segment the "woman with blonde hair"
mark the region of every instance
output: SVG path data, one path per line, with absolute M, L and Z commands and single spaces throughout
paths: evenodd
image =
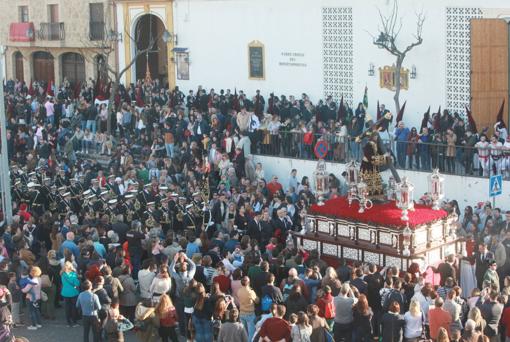
M 338 296 L 341 287 L 341 283 L 338 277 L 336 270 L 332 267 L 331 266 L 326 268 L 325 274 L 323 278 L 322 277 L 321 285 L 323 288 L 327 285 L 331 288 L 332 292 L 332 296 L 334 297 Z
M 440 327 L 438 332 L 438 336 L 436 341 L 439 342 L 448 342 L 450 341 L 448 335 L 448 333 L 446 329 L 442 327 Z
M 32 266 L 29 273 L 29 278 L 25 286 L 20 290 L 26 294 L 27 304 L 30 314 L 31 321 L 32 325 L 26 328 L 32 330 L 37 330 L 38 328 L 42 328 L 41 321 L 41 314 L 40 310 L 41 298 L 41 282 L 40 277 L 42 273 L 41 269 L 36 266 Z
M 76 308 L 76 301 L 79 294 L 80 281 L 73 265 L 70 261 L 66 261 L 63 266 L 61 273 L 61 296 L 63 297 L 65 304 L 65 313 L 68 327 L 77 326 L 77 322 L 78 316 Z
M 475 331 L 478 332 L 483 333 L 484 329 L 485 331 L 486 322 L 482 316 L 480 309 L 478 307 L 475 307 L 471 308 L 468 314 L 468 319 L 474 320 L 475 324 Z
M 413 298 L 410 303 L 409 307 L 409 311 L 404 314 L 405 325 L 404 330 L 404 337 L 406 341 L 415 342 L 419 340 L 422 335 L 423 331 L 423 327 L 424 315 L 421 309 L 420 303 L 417 299 Z
M 176 309 L 171 299 L 167 294 L 164 294 L 159 298 L 159 302 L 155 310 L 156 315 L 159 319 L 159 327 L 158 331 L 161 338 L 163 342 L 167 342 L 171 340 L 173 342 L 178 342 L 178 337 L 175 328 L 177 325 L 179 320 Z

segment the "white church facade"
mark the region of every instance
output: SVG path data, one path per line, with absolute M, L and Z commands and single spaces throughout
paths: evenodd
M 382 29 L 380 14 L 389 16 L 393 7 L 393 0 L 277 0 L 191 0 L 159 1 L 155 0 L 142 2 L 118 1 L 116 7 L 118 30 L 128 32 L 134 39 L 144 18 L 150 18 L 143 28 L 155 36 L 166 30 L 170 37 L 165 44 L 160 44 L 149 60 L 137 61 L 124 76 L 124 81 L 131 83 L 144 76 L 148 65 L 153 77 L 160 77 L 184 91 L 202 86 L 206 88 L 242 90 L 250 96 L 258 89 L 266 96 L 270 93 L 300 96 L 306 92 L 314 103 L 330 94 L 338 101 L 342 98 L 351 106 L 356 106 L 363 98 L 364 89 L 368 86 L 369 112 L 374 113 L 378 101 L 394 112 L 393 92 L 390 84 L 392 80 L 388 72 L 395 63 L 395 57 L 373 44 Z M 473 112 L 480 125 L 487 125 L 494 118 L 503 99 L 508 103 L 508 48 L 508 22 L 510 18 L 510 2 L 503 0 L 478 1 L 472 0 L 398 0 L 398 9 L 403 24 L 395 44 L 403 49 L 415 39 L 418 12 L 425 16 L 422 32 L 423 43 L 408 52 L 402 67 L 404 88 L 399 96 L 401 104 L 407 101 L 405 119 L 411 125 L 419 125 L 422 115 L 430 105 L 435 113 L 440 106 L 463 114 L 466 106 L 473 107 Z M 136 55 L 136 41 L 126 38 L 118 42 L 118 59 L 120 70 Z M 477 31 L 473 31 L 473 22 L 479 20 Z M 473 95 L 480 97 L 478 102 L 471 104 Z M 506 119 L 508 111 L 505 104 Z

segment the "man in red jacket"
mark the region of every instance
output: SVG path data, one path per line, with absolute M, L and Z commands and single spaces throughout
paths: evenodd
M 282 191 L 283 187 L 282 187 L 281 183 L 278 182 L 278 178 L 277 176 L 273 176 L 272 181 L 267 184 L 267 188 L 270 194 L 271 199 L 277 191 Z
M 291 327 L 289 323 L 285 320 L 283 318 L 286 312 L 286 307 L 283 305 L 278 305 L 274 317 L 268 318 L 265 320 L 261 327 L 259 334 L 260 337 L 263 338 L 267 337 L 270 341 L 279 341 L 284 339 L 288 342 L 292 341 L 291 340 Z

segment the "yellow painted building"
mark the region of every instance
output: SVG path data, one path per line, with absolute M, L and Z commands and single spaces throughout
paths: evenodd
M 169 83 L 171 87 L 175 86 L 175 64 L 173 56 L 177 37 L 174 33 L 173 16 L 173 0 L 153 0 L 149 1 L 125 0 L 117 0 L 115 6 L 115 14 L 118 31 L 122 33 L 124 38 L 118 42 L 118 61 L 120 71 L 133 61 L 131 66 L 124 76 L 123 81 L 127 83 L 133 83 L 137 80 L 145 78 L 149 72 L 152 79 L 158 78 L 163 83 Z M 141 50 L 146 50 L 150 41 L 156 41 L 150 51 L 142 55 L 138 55 Z
M 7 79 L 22 79 L 27 82 L 39 80 L 52 81 L 59 85 L 65 77 L 72 82 L 84 82 L 89 79 L 97 79 L 98 65 L 101 61 L 100 51 L 97 47 L 101 41 L 105 39 L 109 23 L 113 23 L 112 0 L 9 0 L 7 5 L 2 6 L 0 13 L 0 44 L 5 47 L 5 53 L 6 75 Z M 116 62 L 115 54 L 111 53 L 109 64 L 114 66 Z

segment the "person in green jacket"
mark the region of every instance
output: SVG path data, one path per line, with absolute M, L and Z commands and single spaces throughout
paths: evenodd
M 497 286 L 497 290 L 499 293 L 499 284 L 500 286 L 499 276 L 496 270 L 497 270 L 497 264 L 495 260 L 491 260 L 489 263 L 489 268 L 486 272 L 483 278 L 483 282 L 484 286 L 493 286 L 493 285 Z
M 68 326 L 71 327 L 77 326 L 77 322 L 78 316 L 76 306 L 76 302 L 79 294 L 80 282 L 77 274 L 72 263 L 67 260 L 64 265 L 63 269 L 61 273 L 61 279 L 62 285 L 61 294 L 64 299 L 65 305 L 65 313 Z

